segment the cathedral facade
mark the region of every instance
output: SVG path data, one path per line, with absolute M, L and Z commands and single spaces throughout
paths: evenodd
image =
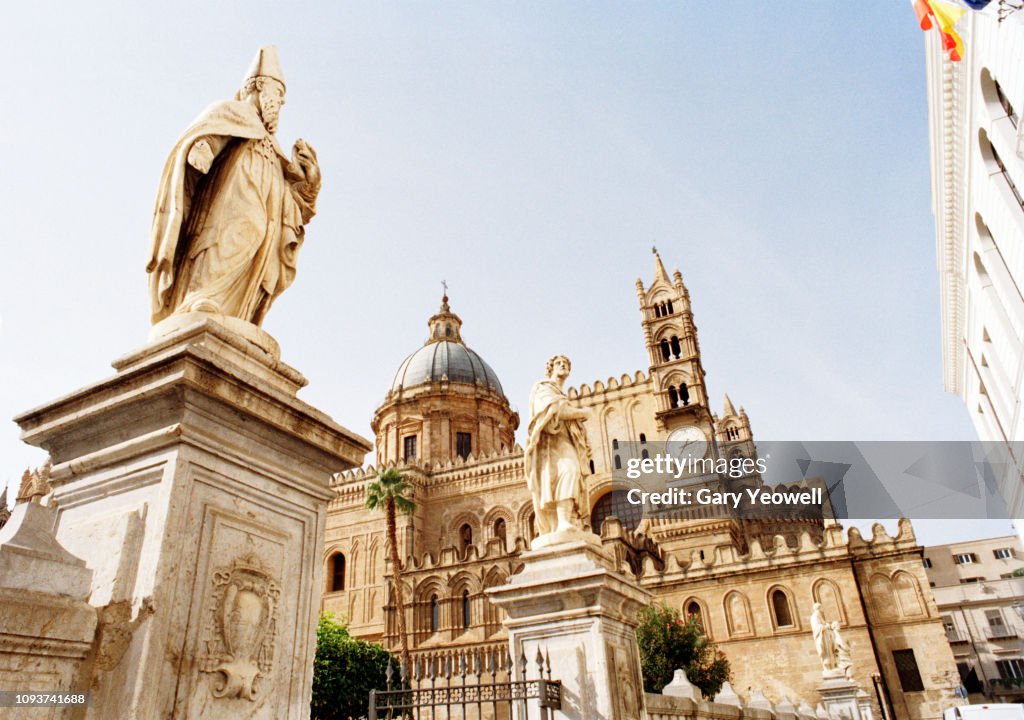
M 852 677 L 869 695 L 881 717 L 932 718 L 951 703 L 959 678 L 909 520 L 900 521 L 898 535 L 890 538 L 879 524 L 869 540 L 827 518 L 747 519 L 698 513 L 667 518 L 644 517 L 640 507 L 627 502 L 623 479 L 630 460 L 648 457 L 667 442 L 696 447 L 705 457 L 756 457 L 749 417 L 726 397 L 720 413 L 711 407 L 689 293 L 678 270 L 670 276 L 657 254 L 653 281 L 636 283 L 648 369 L 568 389 L 569 401 L 592 412 L 586 425 L 592 456 L 587 513 L 590 525 L 623 571 L 653 593 L 656 600 L 700 618 L 708 635 L 731 661 L 734 688 L 742 695 L 761 688 L 773 703 L 814 697 L 823 675 L 809 621 L 813 605 L 820 602 L 826 620 L 836 621 L 851 650 Z M 462 323 L 444 298 L 440 310 L 428 320 L 428 340 L 402 363 L 371 424 L 376 438 L 376 465 L 337 476 L 326 528 L 324 610 L 344 615 L 353 635 L 398 647 L 383 515 L 364 510 L 366 488 L 382 466 L 398 466 L 412 487 L 416 510 L 398 520 L 409 645 L 414 655 L 442 657 L 464 649 L 506 650 L 502 613 L 487 600 L 486 589 L 504 584 L 523 566 L 520 557 L 535 536 L 532 504 L 524 476 L 523 452 L 513 439 L 520 422 L 492 368 L 462 341 Z M 756 473 L 738 479 L 719 477 L 718 486 L 749 487 L 761 482 Z

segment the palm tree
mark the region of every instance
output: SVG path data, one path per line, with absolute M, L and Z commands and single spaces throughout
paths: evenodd
M 380 471 L 376 480 L 368 485 L 365 506 L 370 510 L 384 509 L 386 520 L 387 541 L 390 547 L 390 553 L 400 647 L 401 651 L 401 661 L 410 673 L 411 668 L 405 619 L 405 610 L 402 589 L 401 576 L 402 568 L 398 547 L 396 519 L 396 510 L 409 515 L 415 508 L 415 503 L 408 497 L 411 487 L 397 469 L 392 467 Z

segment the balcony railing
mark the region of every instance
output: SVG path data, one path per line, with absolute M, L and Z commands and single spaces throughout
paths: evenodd
M 950 645 L 968 644 L 971 641 L 968 637 L 960 635 L 957 631 L 947 631 L 946 634 L 947 640 Z
M 1019 636 L 1015 629 L 1005 626 L 999 626 L 995 627 L 990 627 L 985 629 L 986 637 L 990 640 L 1007 640 L 1018 639 Z
M 1019 677 L 1015 678 L 997 678 L 989 680 L 990 689 L 992 694 L 1003 694 L 1024 691 L 1024 677 Z

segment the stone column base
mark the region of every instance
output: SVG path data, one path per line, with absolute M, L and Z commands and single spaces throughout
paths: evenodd
M 551 678 L 562 682 L 561 716 L 570 720 L 631 720 L 646 719 L 640 661 L 635 632 L 638 611 L 650 602 L 651 595 L 633 580 L 615 572 L 611 556 L 585 538 L 524 553 L 525 569 L 508 584 L 488 590 L 491 601 L 506 611 L 511 653 L 515 662 L 524 655 L 535 678 L 534 662 L 538 652 L 550 657 Z

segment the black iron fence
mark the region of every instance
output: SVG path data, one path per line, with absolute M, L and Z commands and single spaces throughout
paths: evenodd
M 413 658 L 411 674 L 405 664 L 401 663 L 396 677 L 395 668 L 389 663 L 386 673 L 387 689 L 371 691 L 369 701 L 369 720 L 533 720 L 555 720 L 554 711 L 561 709 L 561 681 L 551 679 L 550 657 L 538 650 L 534 663 L 533 676 L 525 654 L 521 654 L 516 667 L 508 652 L 475 650 L 454 653 L 441 657 Z

